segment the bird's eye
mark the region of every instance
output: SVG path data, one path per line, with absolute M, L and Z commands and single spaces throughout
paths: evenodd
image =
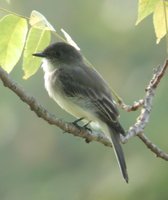
M 61 52 L 60 51 L 56 51 L 55 53 L 58 58 L 61 56 Z

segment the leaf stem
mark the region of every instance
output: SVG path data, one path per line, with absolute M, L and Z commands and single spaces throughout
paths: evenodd
M 11 11 L 1 7 L 0 6 L 0 10 L 11 14 L 15 15 L 19 17 L 24 18 L 28 20 L 29 20 L 29 17 L 24 16 Z
M 166 6 L 166 2 L 163 0 L 164 14 L 165 18 L 165 22 L 166 34 L 166 50 L 168 56 L 168 24 L 167 13 Z

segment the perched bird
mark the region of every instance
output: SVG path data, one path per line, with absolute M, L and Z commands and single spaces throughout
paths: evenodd
M 50 97 L 54 99 L 60 107 L 79 119 L 85 119 L 85 121 L 98 123 L 100 127 L 103 132 L 111 136 L 112 143 L 116 157 L 122 173 L 122 174 L 127 183 L 128 179 L 127 169 L 123 152 L 122 148 L 120 144 L 120 134 L 125 135 L 125 132 L 118 120 L 119 114 L 118 110 L 114 101 L 112 97 L 110 89 L 107 83 L 97 71 L 93 68 L 87 65 L 84 60 L 80 52 L 70 45 L 66 43 L 62 42 L 58 42 L 50 45 L 41 52 L 32 54 L 33 56 L 42 57 L 43 61 L 42 67 L 44 71 L 44 75 L 45 87 Z

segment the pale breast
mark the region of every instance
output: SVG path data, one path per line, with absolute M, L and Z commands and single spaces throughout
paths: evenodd
M 45 72 L 45 73 L 44 77 L 45 87 L 50 97 L 56 101 L 56 102 L 60 107 L 68 112 L 74 116 L 78 118 L 84 117 L 85 118 L 89 120 L 93 120 L 93 118 L 92 114 L 87 111 L 75 103 L 74 99 L 73 99 L 70 97 L 65 96 L 65 95 L 61 90 L 60 92 L 60 87 L 58 83 L 58 85 L 56 84 L 60 81 L 55 80 L 57 79 L 56 72 L 57 68 L 54 72 Z M 54 77 L 54 81 L 53 80 L 53 75 Z M 53 85 L 53 81 L 54 83 Z

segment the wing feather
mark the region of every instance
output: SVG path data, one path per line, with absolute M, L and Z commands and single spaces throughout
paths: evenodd
M 58 79 L 63 90 L 66 95 L 72 98 L 79 98 L 83 101 L 87 100 L 88 110 L 92 107 L 94 106 L 95 107 L 91 110 L 94 110 L 97 115 L 104 121 L 112 121 L 112 122 L 117 124 L 118 123 L 118 119 L 119 113 L 115 103 L 113 99 L 112 98 L 110 90 L 107 84 L 103 79 L 95 70 L 91 68 L 86 66 L 87 67 L 83 68 L 79 66 L 79 67 L 65 69 L 63 68 L 60 69 L 59 77 Z M 76 103 L 80 105 L 80 101 L 75 101 Z

